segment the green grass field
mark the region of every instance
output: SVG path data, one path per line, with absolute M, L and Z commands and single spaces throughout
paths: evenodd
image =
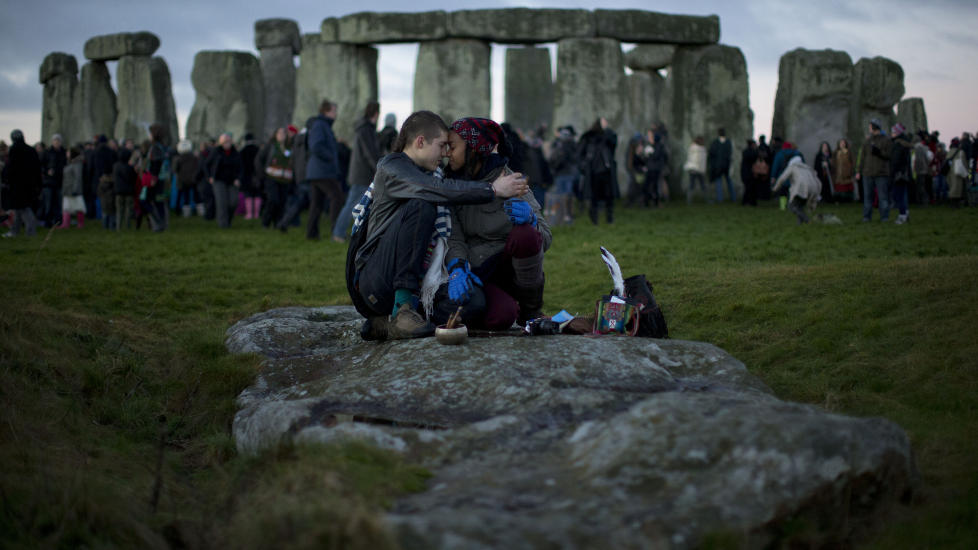
M 229 356 L 223 347 L 224 330 L 238 319 L 276 306 L 349 304 L 342 275 L 346 247 L 329 241 L 309 242 L 298 229 L 284 235 L 238 219 L 228 232 L 197 219 L 174 219 L 169 232 L 108 233 L 95 224 L 0 241 L 0 528 L 4 547 L 269 547 L 381 548 L 394 546 L 378 517 L 400 493 L 422 489 L 428 473 L 391 455 L 360 445 L 326 448 L 282 448 L 259 457 L 238 457 L 229 433 L 237 394 L 252 381 L 261 361 L 255 356 Z M 857 205 L 822 207 L 847 223 L 796 227 L 793 216 L 769 204 L 757 208 L 673 204 L 655 211 L 619 209 L 616 225 L 594 227 L 585 221 L 554 230 L 554 244 L 546 257 L 546 312 L 590 313 L 594 300 L 611 286 L 597 247 L 603 244 L 617 256 L 625 274 L 645 273 L 654 285 L 673 338 L 711 341 L 739 358 L 783 399 L 817 404 L 831 411 L 860 416 L 884 416 L 902 425 L 911 435 L 922 477 L 921 490 L 911 505 L 897 508 L 857 548 L 978 548 L 978 209 L 915 208 L 910 225 L 860 224 Z

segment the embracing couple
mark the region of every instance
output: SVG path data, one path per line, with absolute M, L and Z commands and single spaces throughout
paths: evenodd
M 360 333 L 367 340 L 427 337 L 461 305 L 463 322 L 474 327 L 497 330 L 540 316 L 544 286 L 543 253 L 551 243 L 551 231 L 523 175 L 510 171 L 506 160 L 512 149 L 499 125 L 485 118 L 465 118 L 455 121 L 450 129 L 437 114 L 419 110 L 405 120 L 391 154 L 379 160 L 374 180 L 354 211 L 355 219 L 346 268 L 347 288 L 359 312 L 367 318 Z M 443 157 L 449 160 L 444 173 L 440 167 Z

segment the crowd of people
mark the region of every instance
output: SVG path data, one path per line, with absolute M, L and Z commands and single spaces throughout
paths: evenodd
M 551 225 L 573 223 L 576 211 L 586 211 L 591 223 L 614 223 L 614 209 L 619 190 L 615 152 L 619 139 L 605 118 L 598 118 L 578 139 L 572 126 L 559 127 L 548 142 L 546 127 L 527 133 L 485 118 L 465 117 L 448 124 L 432 111 L 415 111 L 398 131 L 393 114 L 378 133 L 380 104 L 370 101 L 355 124 L 351 145 L 337 139 L 332 129 L 339 107 L 326 99 L 303 127 L 279 127 L 260 145 L 248 134 L 238 143 L 226 133 L 196 146 L 184 139 L 172 151 L 159 124 L 152 125 L 143 144 L 98 136 L 90 142 L 66 148 L 60 136 L 52 136 L 51 145 L 28 146 L 21 131 L 11 132 L 12 146 L 1 144 L 3 222 L 11 226 L 6 236 L 35 232 L 37 227 L 83 227 L 87 219 L 98 219 L 104 229 L 118 232 L 147 227 L 156 233 L 168 229 L 170 215 L 200 216 L 228 229 L 238 215 L 280 232 L 300 225 L 300 214 L 308 207 L 305 236 L 320 239 L 320 218 L 327 217 L 331 239 L 348 244 L 346 276 L 351 299 L 366 319 L 360 333 L 366 340 L 426 337 L 453 315 L 472 327 L 499 331 L 541 316 L 544 284 L 543 257 L 552 242 Z M 774 197 L 806 224 L 818 203 L 863 200 L 863 221 L 870 221 L 875 207 L 886 221 L 892 203 L 898 211 L 897 224 L 909 222 L 908 204 L 963 203 L 967 189 L 975 184 L 976 141 L 967 133 L 944 149 L 937 132 L 910 134 L 898 123 L 886 131 L 875 118 L 859 151 L 843 140 L 821 144 L 810 166 L 794 144 L 776 137 L 771 142 L 748 140 L 740 159 L 743 206 Z M 668 131 L 660 124 L 631 137 L 625 149 L 626 203 L 647 208 L 660 207 L 669 200 L 670 154 Z M 701 135 L 689 143 L 683 169 L 687 202 L 700 192 L 710 203 L 738 198 L 731 178 L 733 145 L 721 127 L 709 145 Z M 716 193 L 707 198 L 707 181 Z

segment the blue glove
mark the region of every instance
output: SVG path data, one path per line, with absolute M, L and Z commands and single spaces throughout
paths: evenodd
M 503 204 L 511 221 L 514 225 L 532 224 L 535 228 L 537 224 L 537 219 L 530 206 L 526 201 L 519 199 L 509 199 Z
M 449 298 L 453 301 L 460 304 L 464 304 L 468 302 L 470 298 L 469 293 L 473 287 L 473 283 L 482 287 L 482 280 L 471 271 L 468 262 L 455 258 L 449 262 L 447 268 L 449 272 L 448 287 Z

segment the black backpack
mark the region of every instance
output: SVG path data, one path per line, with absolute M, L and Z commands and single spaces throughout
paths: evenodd
M 658 338 L 668 338 L 668 330 L 664 316 L 654 297 L 652 285 L 647 280 L 644 274 L 640 274 L 628 278 L 624 280 L 625 297 L 633 299 L 641 303 L 643 307 L 639 314 L 639 327 L 635 336 Z

